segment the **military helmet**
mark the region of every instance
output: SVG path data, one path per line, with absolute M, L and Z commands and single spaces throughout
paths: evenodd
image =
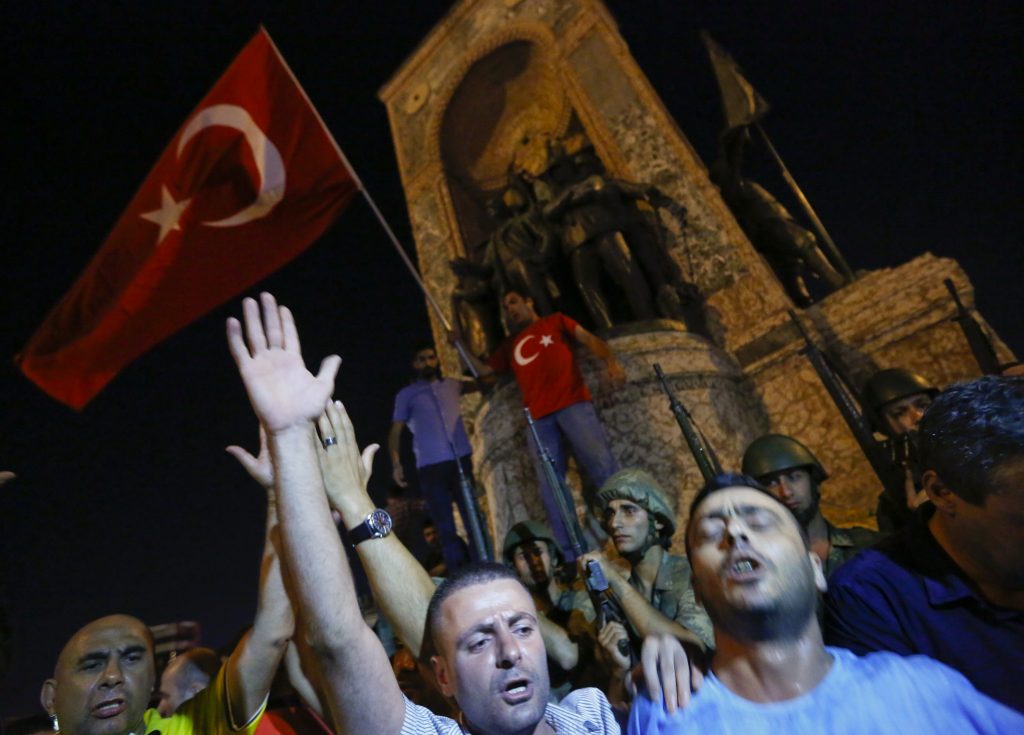
M 742 472 L 759 480 L 766 475 L 799 468 L 808 468 L 812 477 L 817 483 L 827 479 L 828 475 L 815 456 L 804 444 L 789 436 L 778 434 L 767 434 L 757 439 L 747 447 L 742 459 Z
M 538 540 L 547 542 L 551 553 L 557 560 L 561 560 L 561 553 L 551 530 L 545 525 L 539 522 L 531 520 L 524 520 L 511 527 L 505 537 L 503 547 L 503 557 L 508 565 L 513 563 L 513 556 L 516 548 L 525 543 Z
M 919 393 L 926 393 L 934 397 L 939 391 L 920 375 L 901 368 L 889 368 L 878 371 L 867 380 L 862 393 L 862 401 L 874 428 L 881 431 L 885 425 L 881 413 L 882 407 L 891 402 Z
M 597 503 L 603 517 L 611 500 L 618 499 L 629 500 L 643 508 L 663 524 L 662 536 L 668 538 L 675 532 L 676 497 L 665 491 L 649 473 L 641 469 L 629 468 L 620 471 L 609 477 L 597 493 Z

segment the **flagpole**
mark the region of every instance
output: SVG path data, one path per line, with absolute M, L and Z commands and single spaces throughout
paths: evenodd
M 852 282 L 855 278 L 853 273 L 802 191 L 793 177 L 759 122 L 755 121 L 753 125 L 757 130 L 772 156 L 778 165 L 785 180 L 792 190 L 824 243 L 831 258 L 848 282 Z
M 265 34 L 276 55 L 315 115 L 343 164 L 349 172 L 407 268 L 448 334 L 452 332 L 452 325 L 445 316 L 438 303 L 426 286 L 415 266 L 407 255 L 393 231 L 333 136 L 295 75 L 264 27 L 260 24 L 259 31 Z M 474 378 L 480 378 L 479 374 L 473 363 L 469 358 L 460 340 L 456 339 L 453 344 L 463 362 Z
M 415 266 L 402 247 L 395 234 L 365 187 L 361 187 L 361 192 L 386 233 L 398 254 L 414 279 L 448 334 L 453 332 L 452 326 L 442 311 L 440 306 L 427 287 Z M 479 373 L 467 354 L 461 340 L 456 339 L 453 344 L 462 360 L 474 378 L 480 378 Z

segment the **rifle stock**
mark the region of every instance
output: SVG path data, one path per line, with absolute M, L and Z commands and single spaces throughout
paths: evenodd
M 952 280 L 947 278 L 944 283 L 954 301 L 957 313 L 954 319 L 959 326 L 982 373 L 988 375 L 1001 375 L 1001 367 L 993 346 L 977 321 L 962 302 L 957 289 Z
M 789 310 L 789 315 L 805 344 L 802 353 L 807 357 L 829 395 L 832 399 L 886 492 L 897 498 L 903 498 L 905 475 L 902 467 L 894 461 L 886 447 L 875 439 L 873 432 L 859 405 L 853 397 L 846 383 L 824 353 L 815 344 L 794 310 Z
M 715 475 L 722 474 L 722 468 L 715 453 L 683 404 L 679 401 L 670 387 L 660 365 L 656 363 L 652 366 L 670 403 L 670 407 L 680 428 L 682 434 L 705 481 L 710 481 Z

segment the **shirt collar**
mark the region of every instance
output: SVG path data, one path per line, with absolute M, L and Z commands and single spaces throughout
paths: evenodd
M 600 724 L 588 719 L 577 712 L 564 708 L 559 705 L 549 703 L 545 709 L 544 719 L 554 730 L 557 735 L 572 735 L 579 733 L 600 732 L 602 728 Z

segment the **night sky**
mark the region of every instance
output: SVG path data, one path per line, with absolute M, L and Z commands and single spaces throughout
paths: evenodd
M 370 3 L 4 3 L 0 23 L 5 67 L 5 198 L 0 296 L 4 326 L 0 340 L 0 468 L 17 471 L 19 479 L 0 490 L 0 596 L 16 633 L 14 660 L 0 687 L 0 716 L 36 711 L 38 690 L 65 639 L 84 622 L 111 611 L 133 613 L 152 623 L 198 619 L 207 644 L 221 645 L 252 618 L 262 535 L 263 495 L 222 448 L 233 442 L 256 448 L 256 425 L 223 339 L 224 318 L 239 311 L 237 300 L 193 324 L 131 365 L 81 414 L 55 403 L 20 376 L 11 359 L 88 262 L 170 138 L 258 26 L 266 26 L 358 173 L 405 243 L 412 244 L 385 110 L 375 94 L 446 10 L 446 3 L 377 1 Z M 718 92 L 697 32 L 705 27 L 744 67 L 751 81 L 774 108 L 763 124 L 854 269 L 899 265 L 925 250 L 957 259 L 975 283 L 980 310 L 1019 356 L 1024 349 L 1022 318 L 1022 134 L 1024 75 L 1021 3 L 664 2 L 611 2 L 630 48 L 699 154 L 710 163 L 721 119 Z M 429 334 L 424 303 L 364 202 L 358 199 L 309 251 L 261 284 L 294 309 L 310 364 L 333 351 L 345 358 L 336 393 L 348 406 L 362 442 L 385 441 L 393 395 L 408 377 L 408 346 Z M 753 175 L 782 198 L 786 194 L 776 173 L 755 159 Z M 391 469 L 382 452 L 375 491 Z

